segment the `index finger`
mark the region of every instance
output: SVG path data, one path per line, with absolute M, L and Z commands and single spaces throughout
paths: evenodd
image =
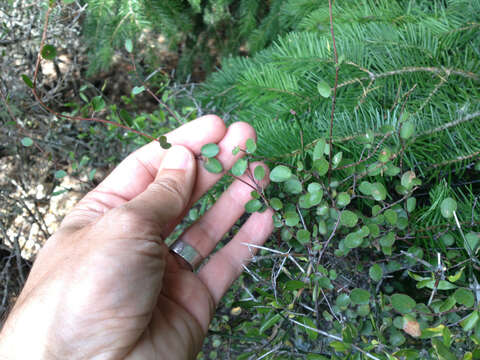
M 64 220 L 62 226 L 82 227 L 110 209 L 120 206 L 143 192 L 154 179 L 162 162 L 165 151 L 157 141 L 153 141 L 130 154 L 93 190 L 84 197 Z M 214 115 L 207 115 L 185 124 L 166 135 L 168 143 L 186 146 L 196 155 L 200 154 L 201 148 L 205 143 L 217 143 L 225 136 L 227 129 L 222 119 Z
M 161 148 L 157 141 L 153 141 L 137 150 L 131 154 L 116 167 L 108 177 L 99 184 L 96 190 L 103 192 L 112 193 L 126 201 L 130 200 L 145 190 L 148 186 L 155 178 L 162 161 L 165 150 Z M 166 136 L 169 143 L 177 145 L 182 145 L 188 148 L 196 155 L 200 154 L 201 147 L 207 143 L 216 143 L 222 139 L 226 132 L 226 127 L 222 119 L 214 115 L 208 115 L 185 124 L 169 133 Z

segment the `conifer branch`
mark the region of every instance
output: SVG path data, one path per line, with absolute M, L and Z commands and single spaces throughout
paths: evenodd
M 477 151 L 468 155 L 462 156 L 455 159 L 446 160 L 439 163 L 434 164 L 429 168 L 437 168 L 442 167 L 453 164 L 465 161 L 466 160 L 476 157 L 480 155 L 480 151 Z
M 381 78 L 409 73 L 422 72 L 427 72 L 437 74 L 441 74 L 456 75 L 474 80 L 475 81 L 480 81 L 480 77 L 474 73 L 465 71 L 458 69 L 439 68 L 433 67 L 407 67 L 399 69 L 377 74 L 370 72 L 368 77 L 361 77 L 348 80 L 338 85 L 338 89 L 355 83 L 359 81 L 374 80 Z
M 432 98 L 438 91 L 441 87 L 442 86 L 447 82 L 448 78 L 448 74 L 445 76 L 444 77 L 439 75 L 440 79 L 439 83 L 438 83 L 425 100 L 419 108 L 415 113 L 417 113 L 421 111 L 430 101 Z
M 416 138 L 425 136 L 429 136 L 438 132 L 439 132 L 443 131 L 447 129 L 469 121 L 480 116 L 480 111 L 467 115 L 464 117 L 456 120 L 442 125 L 424 132 L 416 136 Z

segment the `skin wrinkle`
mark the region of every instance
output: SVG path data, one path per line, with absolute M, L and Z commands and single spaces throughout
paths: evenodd
M 184 240 L 191 244 L 200 254 L 204 258 L 209 254 L 212 248 L 215 248 L 216 243 L 214 235 L 216 235 L 212 230 L 212 226 L 203 218 L 202 218 L 194 224 L 195 228 L 191 227 L 190 232 L 188 229 L 185 234 L 187 235 Z M 195 232 L 199 231 L 199 234 L 195 234 Z M 192 233 L 191 236 L 188 234 Z
M 144 163 L 142 159 L 138 157 L 138 155 L 135 151 L 132 155 L 132 156 L 137 162 L 137 163 L 141 165 L 150 176 L 150 182 L 153 182 L 157 174 L 158 170 L 149 160 L 148 162 L 149 166 Z M 160 161 L 162 160 L 164 155 L 163 153 L 159 153 Z
M 195 338 L 194 333 L 190 326 L 190 320 L 193 320 L 201 330 L 202 326 L 197 322 L 196 318 L 187 311 L 180 305 L 172 301 L 169 297 L 163 294 L 163 300 L 168 303 L 168 307 L 177 307 L 181 309 L 180 313 L 182 317 L 186 320 L 182 322 L 185 326 L 183 327 L 187 329 L 190 340 L 194 344 L 198 343 L 197 339 Z M 186 348 L 185 343 L 186 338 L 183 333 L 179 328 L 174 320 L 169 316 L 173 311 L 168 311 L 166 312 L 159 312 L 160 317 L 162 317 L 165 322 L 170 324 L 170 328 L 174 329 L 177 334 L 173 335 L 184 342 L 182 348 Z M 160 306 L 160 300 L 159 303 Z
M 205 294 L 207 294 L 207 301 L 209 305 L 209 316 L 210 320 L 216 307 L 216 304 L 207 286 L 199 279 L 201 283 L 205 290 Z M 197 323 L 199 327 L 200 327 L 203 331 L 205 335 L 208 331 L 208 324 L 206 329 L 202 326 L 202 322 L 198 319 L 196 315 L 188 309 L 183 306 L 183 304 L 179 303 L 178 306 L 180 307 L 194 319 Z M 164 292 L 162 292 L 165 298 L 169 299 L 174 300 L 171 296 Z M 179 269 L 179 271 L 186 271 L 191 272 L 188 270 Z M 165 276 L 166 277 L 170 274 L 166 273 Z
M 187 204 L 189 199 L 186 197 L 185 192 L 182 185 L 180 185 L 178 181 L 167 177 L 156 180 L 149 186 L 152 192 L 157 193 L 161 195 L 166 191 L 174 197 L 176 206 L 178 203 L 178 208 L 172 213 L 178 214 L 184 209 Z

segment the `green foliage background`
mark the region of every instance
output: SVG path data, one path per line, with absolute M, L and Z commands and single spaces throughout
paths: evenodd
M 180 55 L 176 70 L 178 79 L 186 79 L 195 66 L 208 73 L 214 69 L 219 58 L 231 54 L 239 54 L 259 22 L 275 4 L 254 0 L 173 0 L 165 1 L 143 0 L 82 0 L 88 6 L 84 28 L 84 36 L 89 47 L 90 61 L 89 73 L 93 74 L 110 67 L 115 51 L 122 47 L 126 39 L 135 39 L 142 44 L 141 49 L 146 50 L 151 46 L 155 47 L 159 45 L 157 41 L 158 35 L 165 36 L 169 48 Z M 146 55 L 147 60 L 154 67 L 161 65 L 155 57 Z
M 329 154 L 328 140 L 336 69 L 327 1 L 288 1 L 272 3 L 271 12 L 253 34 L 280 34 L 271 45 L 249 57 L 224 59 L 221 70 L 213 74 L 204 85 L 202 95 L 206 106 L 230 121 L 248 121 L 259 133 L 257 154 L 270 161 L 275 171 L 286 164 L 285 178 L 271 177 L 275 183 L 268 191 L 269 204 L 277 210 L 278 238 L 269 247 L 285 252 L 301 254 L 298 266 L 292 261 L 264 260 L 256 270 L 258 298 L 236 304 L 248 309 L 255 320 L 237 327 L 247 335 L 262 337 L 272 326 L 278 356 L 291 349 L 309 359 L 342 358 L 415 359 L 469 359 L 479 356 L 478 287 L 478 187 L 473 169 L 479 157 L 480 70 L 479 1 L 334 1 L 333 18 L 339 62 L 335 113 L 333 117 L 333 152 Z M 420 327 L 421 335 L 412 335 L 406 323 Z M 324 330 L 322 342 L 311 328 Z M 468 307 L 461 307 L 463 294 L 468 294 Z M 332 176 L 328 174 L 328 162 L 333 162 Z M 262 256 L 275 256 L 266 249 Z M 451 203 L 459 220 L 454 220 Z M 303 325 L 306 336 L 299 335 Z M 249 351 L 242 359 L 254 355 Z

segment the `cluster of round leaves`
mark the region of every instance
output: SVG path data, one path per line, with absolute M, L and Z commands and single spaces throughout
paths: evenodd
M 379 154 L 378 161 L 361 171 L 362 179 L 354 185 L 346 185 L 334 176 L 327 182 L 328 171 L 348 164 L 352 160 L 345 159 L 342 152 L 332 153 L 329 165 L 330 145 L 323 139 L 318 139 L 314 148 L 307 152 L 308 160 L 301 158 L 296 165 L 278 164 L 271 169 L 269 176 L 271 182 L 276 184 L 270 194 L 275 195 L 268 198 L 253 190 L 251 199 L 246 205 L 246 212 L 262 211 L 268 204 L 275 211 L 274 224 L 280 231 L 281 239 L 298 252 L 304 252 L 306 245 L 317 253 L 323 250 L 323 243 L 334 233 L 331 244 L 335 246 L 334 255 L 343 257 L 355 249 L 379 250 L 386 256 L 392 256 L 398 234 L 408 230 L 409 216 L 416 208 L 416 199 L 411 195 L 421 183 L 412 170 L 400 174 L 400 169 L 391 163 L 392 151 L 386 146 Z M 378 300 L 370 291 L 361 288 L 340 292 L 332 306 L 333 314 L 342 314 L 353 322 L 370 315 L 372 303 L 380 307 L 383 324 L 377 324 L 381 329 L 385 329 L 386 341 L 395 349 L 407 342 L 406 336 L 431 340 L 436 353 L 448 358 L 453 355 L 445 344 L 454 341 L 449 328 L 443 325 L 430 327 L 431 317 L 423 314 L 447 312 L 455 306 L 473 307 L 475 301 L 474 294 L 470 289 L 454 284 L 463 276 L 459 272 L 436 284 L 435 276 L 423 277 L 409 272 L 419 289 L 455 290 L 444 300 L 436 300 L 428 307 L 408 294 L 397 292 L 391 286 L 386 297 Z M 359 336 L 377 336 L 376 330 L 366 321 L 358 328 L 344 324 L 340 326 L 330 311 L 323 311 L 323 318 L 333 325 L 342 335 L 343 342 L 331 342 L 330 347 L 339 352 L 350 350 L 353 341 L 359 341 Z M 313 297 L 318 299 L 319 291 L 332 291 L 337 274 L 334 270 L 327 271 L 320 264 L 317 271 L 310 276 L 310 280 L 287 280 L 284 289 L 290 292 L 310 287 Z M 423 249 L 413 246 L 406 250 L 411 257 L 405 256 L 403 261 L 371 262 L 367 272 L 372 284 L 380 284 L 389 273 L 394 273 L 406 265 L 413 265 L 423 258 Z M 207 170 L 220 173 L 223 169 L 215 164 L 218 147 L 214 144 L 208 144 L 201 148 Z M 443 199 L 439 207 L 440 214 L 447 219 L 454 217 L 457 209 L 457 202 L 451 197 Z M 471 331 L 480 321 L 480 312 L 474 311 L 467 317 L 458 321 L 465 331 Z M 231 170 L 232 175 L 240 177 L 247 171 L 251 156 L 239 158 Z M 261 326 L 261 334 L 283 319 L 279 313 L 272 313 Z M 477 233 L 472 232 L 465 235 L 466 242 L 476 251 L 480 246 L 480 238 Z M 402 201 L 395 201 L 381 177 L 389 176 L 398 195 L 403 196 Z M 414 125 L 405 121 L 400 132 L 401 139 L 406 140 L 414 134 Z M 252 155 L 256 149 L 255 141 L 249 139 L 244 150 L 235 147 L 233 154 L 243 151 L 248 155 Z M 254 180 L 262 180 L 265 176 L 264 166 L 257 166 L 253 172 Z M 394 355 L 409 359 L 419 355 L 418 351 L 400 351 Z M 451 246 L 455 241 L 447 232 L 441 239 L 445 246 Z M 316 323 L 307 316 L 297 318 L 303 323 L 314 328 Z M 310 339 L 319 335 L 313 331 L 305 330 Z M 289 301 L 293 300 L 292 296 L 287 294 Z M 440 335 L 445 341 L 437 341 Z
M 202 146 L 201 151 L 204 160 L 203 165 L 206 170 L 212 173 L 220 174 L 224 170 L 222 165 L 216 158 L 220 150 L 217 144 L 209 143 Z M 245 208 L 246 212 L 251 213 L 266 209 L 265 204 L 260 199 L 260 194 L 255 190 L 251 192 L 252 199 L 246 203 Z M 245 174 L 249 166 L 249 158 L 241 157 L 235 162 L 230 171 L 234 177 L 239 177 Z M 244 150 L 237 146 L 232 150 L 232 154 L 237 155 L 243 150 L 247 156 L 252 154 L 257 150 L 257 145 L 253 139 L 247 139 Z M 254 180 L 259 181 L 263 180 L 266 174 L 265 168 L 261 165 L 257 165 L 254 170 L 253 173 Z
M 281 237 L 298 251 L 307 244 L 319 252 L 321 245 L 312 240 L 322 236 L 325 241 L 335 230 L 338 234 L 338 249 L 334 252 L 338 256 L 345 256 L 353 249 L 361 247 L 370 247 L 374 242 L 386 255 L 390 255 L 396 238 L 394 229 L 401 230 L 407 228 L 408 218 L 406 211 L 399 205 L 387 209 L 384 203 L 387 197 L 387 188 L 380 182 L 363 181 L 357 186 L 358 193 L 374 202 L 380 203 L 372 206 L 372 217 L 365 216 L 361 211 L 346 209 L 351 203 L 353 194 L 349 189 L 339 190 L 338 181 L 334 179 L 327 185 L 325 181 L 329 165 L 325 157 L 329 152 L 329 147 L 324 139 L 320 139 L 311 153 L 312 163 L 310 171 L 304 171 L 304 165 L 300 164 L 299 176 L 294 174 L 291 167 L 284 165 L 278 165 L 271 170 L 269 179 L 280 187 L 277 197 L 269 198 L 270 206 L 283 216 L 276 218 L 275 225 L 281 229 Z M 338 296 L 334 308 L 336 312 L 348 311 L 347 317 L 367 316 L 370 312 L 371 293 L 366 290 L 358 288 L 353 290 L 349 294 L 343 293 Z M 421 183 L 412 172 L 406 172 L 401 178 L 399 190 L 404 193 L 408 193 Z M 369 275 L 373 282 L 380 282 L 384 275 L 384 267 L 374 263 L 369 270 Z M 326 290 L 332 290 L 331 276 L 316 276 L 315 285 Z M 332 158 L 332 169 L 342 165 L 342 152 L 338 152 Z M 415 209 L 415 199 L 410 197 L 407 201 L 408 212 Z M 397 310 L 406 310 L 400 308 L 396 296 L 392 300 Z M 334 320 L 328 312 L 324 312 L 324 317 L 329 321 Z M 338 351 L 346 344 L 333 344 Z M 300 217 L 307 219 L 304 224 Z M 303 282 L 297 286 L 306 286 Z M 405 302 L 405 307 L 412 303 Z M 349 309 L 352 304 L 355 308 Z

